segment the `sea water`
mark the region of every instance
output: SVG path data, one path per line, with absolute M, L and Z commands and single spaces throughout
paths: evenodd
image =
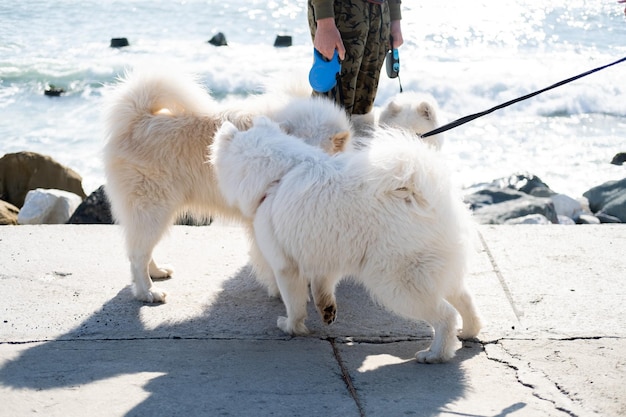
M 142 64 L 160 65 L 168 62 L 195 73 L 217 101 L 259 93 L 267 79 L 283 79 L 284 75 L 306 77 L 312 61 L 312 46 L 307 22 L 305 1 L 213 0 L 160 1 L 134 0 L 25 0 L 0 2 L 0 154 L 32 150 L 49 156 L 81 173 L 87 194 L 105 183 L 102 162 L 104 136 L 101 118 L 103 92 L 127 69 Z M 536 0 L 403 0 L 403 45 L 400 49 L 400 81 L 382 75 L 376 106 L 380 106 L 401 89 L 433 95 L 439 105 L 441 123 L 476 113 L 626 56 L 626 20 L 622 6 L 613 0 L 555 0 L 548 2 Z M 534 173 L 556 191 L 576 197 L 595 185 L 626 177 L 626 168 L 609 164 L 615 153 L 626 151 L 626 62 L 495 112 L 445 133 L 444 152 L 460 185 L 467 186 L 520 172 Z M 229 46 L 216 47 L 206 42 L 219 31 L 225 35 Z M 277 35 L 292 36 L 293 46 L 280 48 L 272 46 Z M 131 46 L 111 49 L 110 39 L 126 36 Z M 44 90 L 51 85 L 66 90 L 61 97 L 45 97 Z

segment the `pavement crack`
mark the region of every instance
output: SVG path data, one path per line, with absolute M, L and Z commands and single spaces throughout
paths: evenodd
M 585 415 L 584 410 L 581 409 L 558 384 L 553 381 L 543 372 L 533 368 L 529 362 L 524 361 L 512 354 L 499 342 L 492 342 L 483 345 L 487 359 L 500 363 L 515 371 L 515 375 L 518 382 L 522 385 L 532 390 L 532 394 L 539 399 L 553 404 L 556 409 L 565 413 L 570 416 L 575 417 Z
M 365 417 L 365 413 L 356 389 L 354 385 L 348 369 L 343 360 L 336 342 L 335 338 L 329 338 L 327 339 L 331 346 L 333 351 L 334 356 L 338 364 L 341 371 L 341 375 L 344 382 L 349 393 L 356 405 L 359 412 L 360 417 Z
M 481 233 L 479 232 L 479 236 L 483 247 L 492 266 L 493 270 L 497 277 L 501 286 L 518 322 L 521 324 L 521 317 L 523 316 L 523 312 L 519 309 L 513 299 L 512 294 L 508 285 L 505 280 L 495 259 L 486 241 Z

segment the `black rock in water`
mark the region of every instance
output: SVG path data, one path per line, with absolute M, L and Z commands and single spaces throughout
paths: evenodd
M 215 46 L 227 46 L 227 41 L 225 35 L 221 32 L 219 32 L 211 38 L 208 42 L 209 43 Z

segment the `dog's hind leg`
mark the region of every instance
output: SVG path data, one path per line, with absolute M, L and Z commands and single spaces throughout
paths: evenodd
M 163 211 L 151 210 L 151 219 L 145 216 L 135 216 L 124 226 L 133 282 L 132 288 L 135 296 L 138 300 L 152 303 L 165 302 L 166 292 L 154 286 L 151 275 L 157 278 L 164 278 L 172 274 L 172 270 L 158 267 L 152 258 L 152 251 L 169 225 L 172 217 Z
M 433 341 L 428 349 L 417 352 L 416 357 L 417 361 L 423 363 L 435 363 L 446 362 L 454 356 L 456 345 L 458 341 L 456 335 L 457 313 L 450 303 L 437 294 L 429 291 L 427 287 L 417 284 L 424 280 L 411 277 L 394 277 L 390 279 L 383 277 L 378 281 L 387 281 L 386 285 L 373 285 L 372 281 L 363 281 L 379 302 L 400 316 L 417 321 L 423 320 L 429 323 L 434 329 Z M 397 284 L 389 284 L 393 281 Z
M 337 307 L 335 295 L 335 288 L 340 277 L 330 276 L 332 277 L 317 277 L 311 280 L 311 289 L 316 307 L 324 323 L 329 325 L 335 322 L 337 315 Z
M 446 297 L 447 299 L 460 314 L 462 318 L 463 326 L 458 335 L 460 339 L 468 339 L 476 337 L 480 331 L 482 324 L 474 304 L 472 296 L 467 290 L 465 286 L 460 287 L 453 295 Z
M 288 267 L 280 270 L 276 271 L 276 279 L 285 308 L 286 306 L 287 317 L 279 317 L 277 321 L 278 327 L 286 333 L 293 335 L 302 335 L 308 333 L 308 329 L 305 324 L 307 313 L 306 307 L 308 299 L 308 284 L 307 280 L 299 276 L 296 269 L 292 267 Z

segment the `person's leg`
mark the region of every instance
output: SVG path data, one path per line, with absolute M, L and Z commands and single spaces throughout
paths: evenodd
M 369 10 L 369 25 L 366 39 L 362 53 L 362 57 L 360 66 L 356 81 L 356 89 L 352 107 L 351 114 L 364 114 L 368 113 L 372 110 L 377 92 L 381 70 L 389 47 L 390 27 L 390 16 L 387 1 L 381 5 L 374 4 L 364 1 L 363 3 Z
M 337 86 L 327 93 L 317 95 L 324 95 L 334 100 L 344 108 L 348 114 L 352 114 L 356 94 L 357 80 L 365 51 L 366 42 L 368 38 L 370 29 L 370 6 L 375 6 L 363 0 L 334 2 L 335 22 L 340 33 L 346 50 L 345 58 L 341 63 L 341 69 L 340 80 Z M 308 18 L 312 39 L 314 39 L 316 28 L 314 9 L 309 0 L 308 5 Z

